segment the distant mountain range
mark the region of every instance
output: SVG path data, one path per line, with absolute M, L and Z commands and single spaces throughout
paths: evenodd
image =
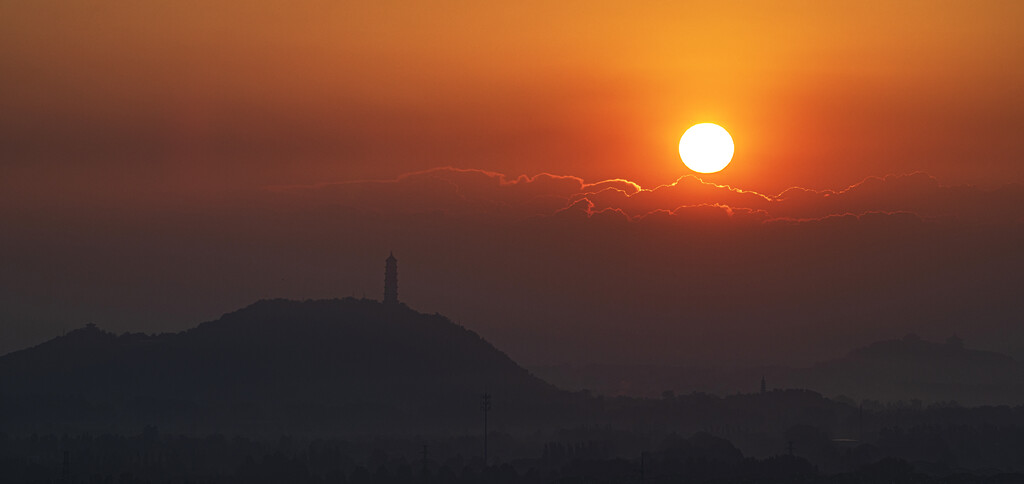
M 614 395 L 657 396 L 666 391 L 689 393 L 694 391 L 722 394 L 757 392 L 763 376 L 768 388 L 807 388 L 831 397 L 845 396 L 858 403 L 865 399 L 884 402 L 921 400 L 922 404 L 955 402 L 962 405 L 1024 405 L 1024 365 L 1004 354 L 966 348 L 962 340 L 952 337 L 944 343 L 928 342 L 913 334 L 899 339 L 878 342 L 852 351 L 844 357 L 819 363 L 807 368 L 767 367 L 734 369 L 657 366 L 652 365 L 618 366 L 553 366 L 532 368 L 541 377 L 565 389 L 589 389 L 593 392 Z
M 274 434 L 283 431 L 354 433 L 467 432 L 481 424 L 481 393 L 491 393 L 494 410 L 505 425 L 555 423 L 559 426 L 613 420 L 628 422 L 647 414 L 635 412 L 646 403 L 591 398 L 584 392 L 563 391 L 530 373 L 476 334 L 439 315 L 421 314 L 402 305 L 351 299 L 309 301 L 265 300 L 178 334 L 110 334 L 92 324 L 31 348 L 0 356 L 0 431 L 61 432 L 71 428 L 110 431 L 157 423 L 166 429 Z M 656 367 L 552 367 L 536 369 L 542 377 L 567 390 L 591 389 L 593 394 L 663 397 L 672 402 L 671 393 L 757 393 L 763 375 L 772 399 L 788 398 L 786 392 L 770 392 L 776 388 L 804 388 L 856 405 L 863 399 L 938 402 L 955 401 L 964 405 L 1024 403 L 1024 367 L 1005 355 L 968 349 L 955 337 L 944 343 L 932 343 L 910 336 L 857 349 L 844 357 L 802 369 L 770 368 L 732 370 Z M 707 425 L 710 420 L 690 418 L 689 426 Z M 668 420 L 678 417 L 666 409 Z
M 856 399 L 895 400 L 933 402 L 954 402 L 966 405 L 1001 404 L 1015 405 L 1024 403 L 1024 365 L 1009 356 L 993 352 L 965 348 L 962 340 L 953 336 L 943 343 L 928 342 L 912 334 L 902 338 L 878 342 L 851 352 L 843 358 L 819 363 L 810 368 L 794 370 L 788 377 L 780 375 L 780 382 L 810 388 L 829 396 L 846 395 Z
M 473 332 L 439 315 L 421 314 L 402 305 L 387 305 L 371 300 L 342 299 L 310 301 L 265 300 L 180 333 L 156 335 L 132 334 L 115 335 L 90 325 L 31 348 L 0 356 L 0 407 L 9 415 L 36 422 L 137 420 L 188 423 L 199 426 L 216 419 L 218 428 L 231 421 L 250 429 L 264 423 L 269 429 L 284 419 L 288 424 L 334 422 L 340 428 L 355 430 L 364 425 L 379 430 L 383 424 L 396 426 L 476 424 L 480 419 L 480 394 L 490 392 L 497 409 L 546 407 L 565 398 L 565 394 L 531 374 Z

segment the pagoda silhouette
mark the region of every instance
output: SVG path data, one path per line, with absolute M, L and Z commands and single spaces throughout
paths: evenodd
M 385 305 L 399 305 L 398 294 L 398 283 L 397 260 L 392 252 L 386 260 L 384 284 L 384 296 L 383 301 Z

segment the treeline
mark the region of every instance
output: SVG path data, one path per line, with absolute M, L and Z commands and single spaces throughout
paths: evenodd
M 734 483 L 913 483 L 1024 482 L 1024 473 L 1017 469 L 1024 429 L 992 427 L 964 428 L 954 426 L 887 429 L 877 444 L 850 445 L 821 440 L 815 448 L 809 442 L 791 443 L 789 451 L 761 459 L 745 456 L 730 441 L 702 432 L 686 437 L 672 434 L 633 456 L 616 456 L 616 441 L 550 441 L 534 446 L 534 455 L 505 459 L 500 454 L 485 465 L 478 451 L 481 440 L 463 436 L 431 440 L 370 438 L 362 441 L 322 439 L 300 442 L 288 436 L 267 442 L 240 437 L 163 435 L 151 426 L 139 435 L 11 436 L 0 434 L 0 477 L 10 483 L 211 483 L 381 484 L 400 483 L 443 484 L 594 483 L 677 482 Z M 490 437 L 502 452 L 522 452 L 533 445 L 497 432 Z M 828 471 L 813 462 L 826 454 L 843 462 L 844 470 Z M 966 449 L 986 439 L 991 443 L 960 456 L 950 442 L 959 441 Z M 966 469 L 968 461 L 981 467 Z

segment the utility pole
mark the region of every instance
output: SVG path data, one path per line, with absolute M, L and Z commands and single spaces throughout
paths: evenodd
M 483 412 L 484 421 L 483 432 L 483 449 L 484 467 L 486 468 L 488 464 L 488 413 L 491 409 L 491 395 L 485 392 L 482 396 L 482 401 L 481 408 Z
M 859 407 L 858 423 L 859 429 L 858 428 L 859 434 L 858 438 L 862 444 L 864 441 L 864 416 L 863 401 Z
M 422 477 L 425 482 L 429 476 L 428 473 L 428 445 L 424 444 L 422 447 Z
M 640 458 L 640 484 L 645 484 L 645 458 L 646 452 L 642 451 Z
M 70 484 L 70 454 L 68 450 L 63 451 L 62 481 L 65 484 Z

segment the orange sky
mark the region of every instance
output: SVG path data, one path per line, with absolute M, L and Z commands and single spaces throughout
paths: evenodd
M 692 3 L 516 2 L 495 7 L 491 2 L 274 2 L 259 0 L 214 2 L 34 1 L 5 2 L 0 8 L 1 187 L 12 200 L 117 200 L 149 194 L 187 198 L 271 185 L 392 177 L 405 172 L 444 165 L 495 170 L 510 174 L 561 173 L 593 180 L 622 177 L 650 186 L 671 181 L 686 172 L 675 150 L 679 135 L 692 123 L 713 120 L 731 131 L 738 147 L 734 164 L 709 180 L 775 194 L 791 185 L 838 189 L 871 175 L 925 171 L 948 183 L 994 184 L 1024 181 L 1024 108 L 1019 86 L 1024 85 L 1024 3 L 1012 1 L 927 2 L 696 2 Z
M 402 261 L 402 298 L 418 309 L 450 315 L 524 361 L 551 362 L 608 352 L 622 360 L 745 357 L 764 362 L 783 354 L 802 361 L 913 330 L 937 339 L 955 333 L 992 348 L 1024 354 L 1023 307 L 1015 284 L 1024 267 L 1022 205 L 1024 184 L 1024 28 L 1024 2 L 526 2 L 351 2 L 26 0 L 0 2 L 0 303 L 0 354 L 92 321 L 117 331 L 176 331 L 266 297 L 378 296 L 381 261 L 392 248 Z M 688 173 L 675 150 L 686 127 L 709 120 L 728 128 L 736 141 L 735 161 L 722 172 L 655 189 Z M 626 182 L 586 185 L 610 178 L 625 178 L 651 190 L 640 191 Z

